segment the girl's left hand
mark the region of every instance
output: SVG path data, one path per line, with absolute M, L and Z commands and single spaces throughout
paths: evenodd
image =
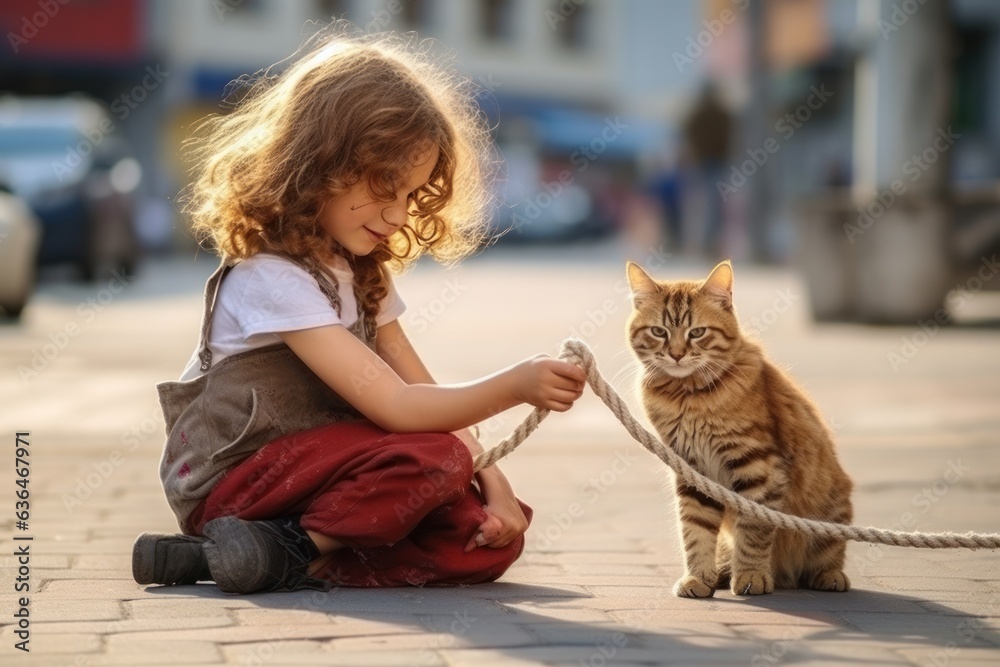
M 512 492 L 509 497 L 498 499 L 488 499 L 483 507 L 486 512 L 486 520 L 481 523 L 470 541 L 465 547 L 466 554 L 477 547 L 490 547 L 497 549 L 508 545 L 522 535 L 528 528 L 528 520 Z
M 486 503 L 483 507 L 487 517 L 478 528 L 464 549 L 466 553 L 479 546 L 488 546 L 494 548 L 500 548 L 508 545 L 527 530 L 530 520 L 524 513 L 509 482 L 496 465 L 479 471 L 476 476 L 484 499 Z M 473 458 L 483 452 L 484 448 L 469 428 L 454 432 L 468 447 Z
M 505 477 L 496 468 L 483 470 L 480 476 L 480 483 L 486 503 L 484 506 L 487 516 L 465 548 L 466 553 L 479 546 L 487 546 L 493 548 L 505 547 L 515 540 L 527 530 L 529 522 Z

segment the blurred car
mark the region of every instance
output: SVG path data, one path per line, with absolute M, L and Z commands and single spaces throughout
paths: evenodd
M 611 232 L 614 225 L 600 211 L 588 189 L 573 180 L 572 176 L 559 180 L 559 174 L 572 174 L 558 162 L 544 165 L 534 146 L 509 142 L 502 149 L 507 170 L 506 178 L 500 185 L 497 198 L 500 203 L 491 221 L 490 238 L 497 242 L 560 242 L 603 237 Z
M 589 192 L 578 184 L 570 183 L 561 187 L 556 196 L 551 195 L 552 184 L 541 184 L 519 201 L 505 200 L 495 215 L 492 222 L 491 236 L 502 242 L 558 242 L 602 238 L 613 231 L 612 223 L 599 213 Z
M 42 236 L 37 260 L 40 266 L 69 263 L 77 266 L 84 280 L 93 280 L 113 268 L 132 274 L 138 257 L 139 247 L 134 224 L 137 189 L 141 181 L 141 169 L 107 111 L 94 101 L 80 97 L 52 98 L 7 98 L 0 99 L 0 178 L 8 182 L 13 193 L 23 198 L 41 222 Z
M 0 184 L 0 308 L 8 318 L 18 318 L 34 289 L 36 256 L 41 232 L 40 223 L 25 203 Z

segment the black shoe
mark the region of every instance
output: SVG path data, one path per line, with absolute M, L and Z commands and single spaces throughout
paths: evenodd
M 133 576 L 136 582 L 143 585 L 154 584 L 174 585 L 185 584 L 194 584 L 201 580 L 213 580 L 203 548 L 206 538 L 177 534 L 165 534 L 148 532 L 140 535 L 133 544 L 132 565 Z
M 212 578 L 223 592 L 246 593 L 306 588 L 327 591 L 333 587 L 332 583 L 307 576 L 308 565 L 322 554 L 298 523 L 298 517 L 284 517 L 272 520 L 248 521 L 227 515 L 205 523 L 203 531 L 211 540 L 204 548 Z

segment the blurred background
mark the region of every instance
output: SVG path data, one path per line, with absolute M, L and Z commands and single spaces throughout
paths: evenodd
M 814 318 L 912 323 L 945 307 L 948 294 L 1000 247 L 1000 3 L 983 0 L 355 0 L 8 0 L 0 6 L 0 27 L 7 43 L 0 51 L 0 266 L 3 273 L 0 307 L 16 318 L 39 281 L 97 280 L 115 270 L 138 274 L 149 257 L 193 252 L 196 246 L 174 203 L 187 178 L 178 150 L 192 123 L 220 106 L 228 82 L 288 57 L 319 21 L 344 17 L 368 31 L 409 31 L 441 42 L 483 90 L 480 100 L 506 161 L 507 179 L 499 185 L 493 240 L 498 245 L 630 243 L 668 256 L 793 265 L 801 269 Z
M 520 496 L 536 510 L 525 553 L 504 580 L 524 584 L 500 596 L 432 598 L 405 588 L 379 599 L 333 597 L 321 627 L 300 609 L 222 609 L 234 603 L 136 587 L 131 576 L 131 547 L 138 532 L 177 530 L 158 476 L 165 426 L 155 384 L 178 378 L 198 344 L 205 282 L 218 260 L 197 246 L 175 201 L 188 181 L 179 148 L 198 118 L 220 111 L 229 82 L 286 58 L 323 21 L 342 16 L 367 31 L 395 30 L 437 40 L 476 83 L 506 165 L 490 242 L 456 268 L 423 259 L 394 282 L 407 308 L 399 320 L 437 382 L 458 383 L 485 377 L 540 352 L 556 356 L 567 336 L 584 340 L 631 413 L 641 419 L 640 366 L 627 343 L 627 257 L 659 279 L 703 278 L 723 256 L 735 259 L 734 299 L 743 330 L 804 388 L 828 421 L 856 491 L 856 523 L 907 530 L 1000 531 L 1000 276 L 1000 0 L 3 0 L 0 4 L 0 269 L 0 432 L 31 431 L 32 611 L 37 633 L 30 664 L 233 663 L 307 664 L 332 655 L 346 664 L 398 663 L 404 651 L 429 645 L 441 664 L 501 664 L 506 654 L 528 662 L 595 663 L 595 641 L 622 623 L 630 644 L 613 658 L 635 664 L 662 660 L 741 665 L 784 655 L 788 663 L 937 664 L 996 664 L 1000 574 L 996 555 L 851 545 L 849 572 L 859 596 L 736 605 L 721 592 L 706 615 L 675 604 L 668 588 L 681 568 L 669 477 L 661 465 L 648 463 L 597 396 L 587 391 L 568 413 L 553 416 L 501 466 Z M 479 423 L 484 445 L 493 447 L 529 413 L 526 403 Z M 451 620 L 449 600 L 488 619 L 463 637 L 443 634 L 430 618 Z M 378 625 L 344 625 L 373 609 L 386 610 Z M 22 567 L 10 554 L 0 558 L 0 577 Z M 15 530 L 13 512 L 0 521 L 0 537 Z M 8 456 L 0 479 L 16 479 Z M 278 642 L 279 623 L 296 632 Z

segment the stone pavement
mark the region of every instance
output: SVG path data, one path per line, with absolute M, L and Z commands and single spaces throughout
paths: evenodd
M 215 264 L 207 257 L 151 261 L 133 283 L 44 284 L 21 325 L 0 327 L 0 356 L 7 372 L 0 387 L 0 426 L 9 447 L 0 467 L 4 491 L 0 569 L 0 664 L 38 666 L 223 664 L 284 666 L 322 664 L 365 665 L 651 664 L 710 665 L 838 664 L 954 666 L 1000 664 L 1000 560 L 995 552 L 924 551 L 851 543 L 848 569 L 855 588 L 845 595 L 784 590 L 765 597 L 741 598 L 724 591 L 705 601 L 678 600 L 669 591 L 681 569 L 669 476 L 658 461 L 640 448 L 589 391 L 569 413 L 553 415 L 501 466 L 535 514 L 525 555 L 496 583 L 465 588 L 359 590 L 226 596 L 210 585 L 143 589 L 130 579 L 130 546 L 141 530 L 176 530 L 156 479 L 163 429 L 152 384 L 178 376 L 196 343 L 201 285 Z M 753 321 L 773 356 L 805 385 L 837 432 L 844 464 L 857 482 L 857 523 L 928 530 L 1000 531 L 1000 332 L 988 327 L 954 326 L 922 337 L 918 327 L 813 326 L 798 276 L 785 269 L 753 269 L 736 265 L 736 303 L 745 322 Z M 654 251 L 616 244 L 565 248 L 497 248 L 450 271 L 424 263 L 396 281 L 409 307 L 404 324 L 438 382 L 459 382 L 486 375 L 539 351 L 555 355 L 564 336 L 578 335 L 593 347 L 603 372 L 635 406 L 634 365 L 624 343 L 626 253 L 663 277 L 703 276 L 705 265 L 670 261 L 668 269 Z M 30 655 L 16 650 L 17 570 L 14 542 L 14 434 L 30 429 L 30 494 L 30 546 Z M 498 442 L 528 411 L 523 406 L 484 424 L 486 445 Z M 893 370 L 887 356 L 905 347 L 913 357 Z M 989 295 L 976 295 L 975 305 L 996 306 Z

